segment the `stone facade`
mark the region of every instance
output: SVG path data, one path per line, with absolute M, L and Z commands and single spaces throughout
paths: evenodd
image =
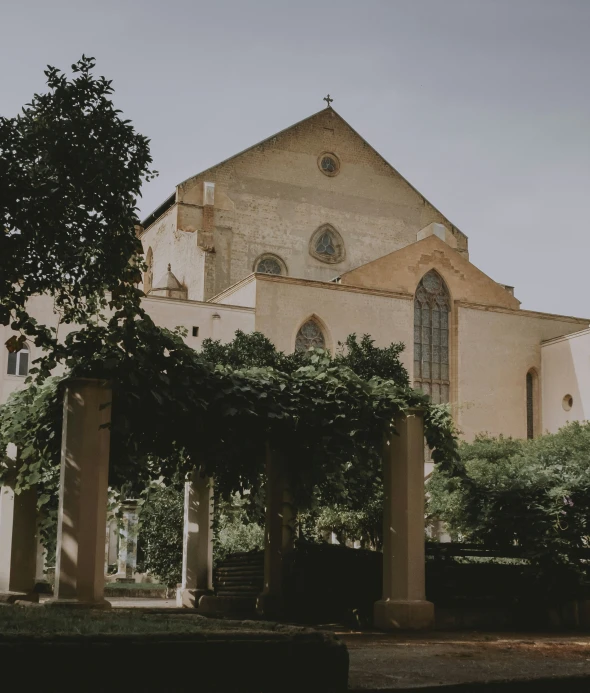
M 168 262 L 179 281 L 188 288 L 188 298 L 198 300 L 208 299 L 244 278 L 254 270 L 257 259 L 267 253 L 275 254 L 284 262 L 289 276 L 328 281 L 342 273 L 414 242 L 419 231 L 433 223 L 440 223 L 455 238 L 458 251 L 467 256 L 467 238 L 420 194 L 330 107 L 230 159 L 181 183 L 171 198 L 144 222 L 145 230 L 141 237 L 146 253 L 152 248 L 154 259 L 154 276 L 163 275 Z M 311 236 L 324 224 L 331 224 L 342 238 L 346 252 L 341 262 L 327 265 L 308 252 Z M 338 175 L 323 175 L 317 160 L 324 152 L 333 152 L 339 161 Z
M 523 437 L 557 427 L 572 417 L 585 418 L 590 410 L 580 389 L 590 392 L 590 375 L 582 383 L 580 365 L 589 352 L 587 330 L 588 320 L 522 310 L 513 288 L 496 282 L 469 261 L 467 237 L 425 199 L 331 108 L 326 109 L 177 186 L 175 193 L 138 228 L 148 261 L 145 308 L 157 323 L 168 328 L 185 327 L 187 343 L 198 349 L 205 337 L 229 341 L 237 330 L 263 332 L 283 351 L 292 352 L 298 331 L 310 318 L 319 327 L 326 347 L 334 352 L 350 333 L 369 334 L 380 347 L 400 341 L 407 345 L 401 359 L 414 379 L 415 293 L 423 278 L 433 270 L 444 284 L 448 303 L 448 345 L 448 377 L 444 384 L 458 426 L 467 440 L 482 432 Z M 22 376 L 7 374 L 7 353 L 0 352 L 0 402 L 24 382 Z M 50 299 L 41 296 L 33 301 L 33 315 L 42 322 L 57 325 Z M 567 416 L 556 392 L 565 387 L 574 400 Z M 259 258 L 266 258 L 265 270 L 273 274 L 254 273 Z M 565 373 L 573 379 L 570 386 L 559 382 Z M 9 328 L 0 328 L 3 342 L 10 336 Z M 323 250 L 315 245 L 329 231 Z M 74 326 L 60 326 L 62 336 Z

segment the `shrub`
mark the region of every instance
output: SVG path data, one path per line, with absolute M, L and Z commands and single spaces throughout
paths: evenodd
M 568 424 L 556 434 L 548 434 L 529 441 L 480 436 L 472 443 L 463 443 L 459 451 L 466 470 L 464 477 L 451 477 L 436 467 L 428 484 L 428 508 L 430 514 L 444 521 L 452 537 L 496 547 L 520 546 L 523 556 L 529 560 L 536 575 L 545 581 L 547 589 L 558 589 L 559 583 L 582 580 L 584 565 L 580 560 L 580 550 L 589 547 L 590 499 L 590 423 L 576 423 Z

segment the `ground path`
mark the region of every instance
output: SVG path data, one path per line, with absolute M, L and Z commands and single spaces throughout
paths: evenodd
M 491 681 L 518 680 L 589 676 L 585 686 L 574 690 L 590 690 L 590 634 L 521 634 L 446 632 L 423 636 L 403 634 L 386 635 L 375 633 L 348 633 L 339 634 L 347 645 L 350 655 L 350 688 L 357 690 L 403 690 L 445 685 Z M 554 689 L 567 693 L 575 687 L 566 683 Z
M 356 691 L 398 691 L 427 689 L 461 684 L 508 680 L 515 681 L 531 681 L 531 688 L 510 688 L 505 690 L 556 691 L 563 693 L 590 690 L 590 633 L 543 633 L 435 632 L 428 634 L 385 634 L 377 632 L 356 632 L 332 626 L 322 626 L 335 633 L 346 643 L 350 654 L 350 688 Z M 138 607 L 156 609 L 176 607 L 175 600 L 108 597 L 114 608 Z M 561 680 L 554 687 L 540 681 L 535 687 L 535 680 L 552 678 Z M 575 682 L 575 677 L 589 677 L 586 683 Z M 572 677 L 572 683 L 563 682 L 564 677 Z M 456 689 L 468 691 L 471 687 Z

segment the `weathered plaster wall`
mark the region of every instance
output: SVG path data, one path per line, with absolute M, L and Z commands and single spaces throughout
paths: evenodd
M 177 221 L 179 214 L 179 205 L 174 205 L 168 210 L 142 234 L 141 238 L 145 255 L 152 248 L 154 262 L 153 267 L 153 276 L 154 286 L 165 273 L 169 264 L 174 275 L 187 288 L 189 300 L 204 301 L 204 269 L 206 253 L 203 249 L 197 245 L 197 236 L 193 233 L 180 230 Z
M 193 235 L 195 245 L 206 247 L 212 237 L 215 251 L 208 259 L 214 268 L 213 279 L 199 277 L 193 281 L 205 282 L 204 298 L 209 298 L 251 273 L 257 258 L 264 253 L 275 253 L 286 263 L 290 276 L 328 281 L 342 272 L 384 255 L 415 241 L 417 232 L 434 221 L 444 224 L 455 235 L 460 251 L 467 253 L 467 239 L 400 176 L 333 111 L 327 109 L 271 139 L 229 160 L 182 183 L 177 189 L 178 213 L 178 231 Z M 331 223 L 344 238 L 346 255 L 342 263 L 326 264 L 310 256 L 308 247 L 311 236 L 324 223 Z M 163 265 L 171 261 L 174 273 L 189 286 L 189 296 L 194 297 L 189 270 L 194 260 L 188 257 L 178 274 L 173 256 L 177 251 L 162 250 L 167 259 L 157 261 Z M 325 151 L 333 152 L 341 160 L 339 175 L 327 177 L 318 168 L 318 157 Z M 203 197 L 203 182 L 213 182 L 215 186 L 212 231 L 205 229 L 208 223 Z M 182 243 L 180 234 L 173 242 L 177 245 Z M 153 232 L 151 227 L 145 233 L 146 238 Z
M 585 330 L 578 333 L 542 344 L 541 349 L 542 373 L 541 389 L 542 393 L 542 410 L 543 430 L 553 433 L 569 422 L 577 420 L 581 421 L 590 419 L 590 330 Z M 563 408 L 563 400 L 566 395 L 571 395 L 574 404 L 569 411 Z
M 458 368 L 456 420 L 465 438 L 471 440 L 477 433 L 486 432 L 495 435 L 501 434 L 517 437 L 526 437 L 526 374 L 532 368 L 536 369 L 542 381 L 544 377 L 541 361 L 541 341 L 577 331 L 588 324 L 585 320 L 521 311 L 482 310 L 460 304 L 457 311 L 458 321 Z

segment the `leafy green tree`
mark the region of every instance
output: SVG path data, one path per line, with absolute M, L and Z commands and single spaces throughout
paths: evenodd
M 184 496 L 182 485 L 178 483 L 167 486 L 155 483 L 147 490 L 141 506 L 139 518 L 140 524 L 139 529 L 138 550 L 139 556 L 138 569 L 156 576 L 171 589 L 181 582 L 182 571 Z
M 518 546 L 526 558 L 544 575 L 563 575 L 558 568 L 575 575 L 583 567 L 578 550 L 590 547 L 590 423 L 571 423 L 555 434 L 548 434 L 529 441 L 480 436 L 472 443 L 463 443 L 459 449 L 465 468 L 464 476 L 452 476 L 446 471 L 435 468 L 428 485 L 428 512 L 445 522 L 452 535 L 465 541 L 482 543 L 488 546 L 502 548 Z
M 141 280 L 142 248 L 133 228 L 137 224 L 136 201 L 142 182 L 153 177 L 148 139 L 136 133 L 130 121 L 123 119 L 111 101 L 112 81 L 93 75 L 95 59 L 84 56 L 71 67 L 75 77 L 69 79 L 54 66 L 46 69 L 48 93 L 36 94 L 15 118 L 0 117 L 0 305 L 0 324 L 10 325 L 21 335 L 10 339 L 7 345 L 10 351 L 19 350 L 27 337 L 51 353 L 42 363 L 42 372 L 48 376 L 59 355 L 55 328 L 39 325 L 28 313 L 27 301 L 34 295 L 50 294 L 62 322 L 84 325 L 108 305 L 110 291 L 116 303 L 124 295 L 137 302 L 141 293 L 134 286 Z

